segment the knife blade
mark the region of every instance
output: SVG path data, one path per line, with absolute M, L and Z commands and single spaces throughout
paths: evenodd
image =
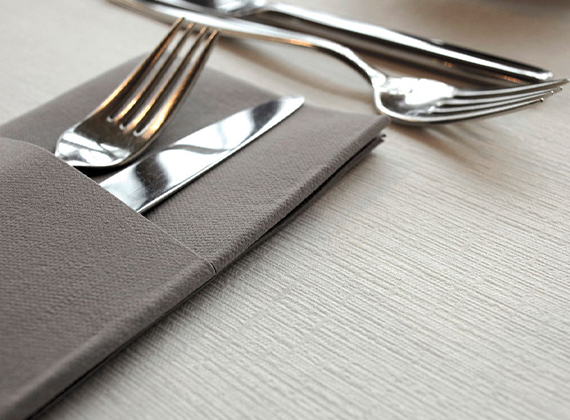
M 285 4 L 247 0 L 236 2 L 223 3 L 211 0 L 110 0 L 116 3 L 167 21 L 183 16 L 194 22 L 217 27 L 227 34 L 248 37 L 248 33 L 265 34 L 271 36 L 267 29 L 294 31 L 335 41 L 361 51 L 395 58 L 402 61 L 472 80 L 505 84 L 545 81 L 552 78 L 552 72 L 535 66 L 450 44 L 443 41 L 417 37 L 378 26 L 346 19 Z
M 165 149 L 138 161 L 98 184 L 137 212 L 142 213 L 149 210 L 264 134 L 299 109 L 304 104 L 304 98 L 299 96 L 288 96 L 241 111 L 185 137 L 172 144 Z

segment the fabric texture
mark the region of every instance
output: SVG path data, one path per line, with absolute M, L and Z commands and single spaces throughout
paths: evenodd
M 102 189 L 85 175 L 61 162 L 51 154 L 60 133 L 92 110 L 122 79 L 135 63 L 129 62 L 0 128 L 0 135 L 18 140 L 0 139 L 0 193 L 4 200 L 0 208 L 0 289 L 0 418 L 21 419 L 35 412 L 79 380 L 242 254 L 281 227 L 380 142 L 379 132 L 388 123 L 385 117 L 332 112 L 305 105 L 302 109 L 258 140 L 142 217 Z M 157 150 L 187 134 L 243 109 L 271 99 L 275 96 L 217 72 L 206 69 L 186 102 L 152 149 Z M 96 182 L 108 177 L 112 172 L 88 173 Z
M 90 368 L 102 362 L 107 356 L 213 276 L 214 271 L 211 265 L 116 199 L 86 177 L 44 150 L 27 143 L 2 139 L 0 145 L 0 195 L 3 199 L 0 209 L 0 361 L 0 419 L 24 418 L 68 387 Z

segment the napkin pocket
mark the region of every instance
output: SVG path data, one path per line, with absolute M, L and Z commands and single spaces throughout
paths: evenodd
M 186 247 L 145 218 L 133 211 L 81 173 L 62 162 L 49 152 L 29 143 L 0 138 L 0 361 L 0 418 L 6 419 L 26 417 L 61 393 L 170 310 L 215 274 L 213 267 L 207 260 Z
M 124 78 L 136 63 L 131 60 L 0 127 L 0 136 L 26 141 L 0 140 L 0 363 L 0 419 L 23 419 L 64 393 L 225 267 L 288 223 L 381 141 L 380 132 L 388 122 L 387 117 L 336 112 L 306 105 L 274 129 L 143 216 L 136 213 L 96 184 L 111 173 L 89 178 L 59 160 L 51 153 L 61 132 L 83 118 Z M 274 94 L 206 67 L 189 98 L 149 150 L 150 154 L 193 132 L 241 110 L 275 98 Z

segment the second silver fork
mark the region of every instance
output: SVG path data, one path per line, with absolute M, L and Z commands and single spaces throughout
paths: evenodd
M 205 27 L 198 28 L 194 23 L 186 23 L 182 18 L 177 20 L 169 32 L 151 53 L 95 110 L 82 121 L 65 131 L 57 141 L 55 155 L 75 167 L 106 168 L 119 166 L 134 160 L 152 143 L 196 81 L 218 36 L 218 31 Z
M 220 29 L 227 35 L 283 43 L 317 50 L 330 55 L 349 65 L 368 81 L 373 90 L 375 106 L 378 112 L 390 116 L 394 123 L 421 126 L 456 122 L 493 116 L 523 109 L 531 105 L 541 102 L 546 98 L 560 91 L 560 87 L 569 80 L 551 80 L 540 83 L 496 89 L 481 89 L 465 90 L 433 79 L 406 77 L 391 77 L 369 63 L 349 48 L 341 44 L 318 37 L 272 27 L 254 22 L 244 22 L 234 18 L 222 18 L 204 15 L 152 0 L 113 0 L 113 2 L 165 21 L 170 21 L 182 16 L 189 20 Z

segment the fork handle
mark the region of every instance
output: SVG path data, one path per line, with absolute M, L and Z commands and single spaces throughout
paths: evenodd
M 326 38 L 351 47 L 363 52 L 373 53 L 394 58 L 440 71 L 444 71 L 459 76 L 488 81 L 518 83 L 544 81 L 553 77 L 552 72 L 530 65 L 449 44 L 440 40 L 421 38 L 394 31 L 378 26 L 338 17 L 324 13 L 312 11 L 286 4 L 268 4 L 243 17 L 255 21 Z
M 181 8 L 151 0 L 109 0 L 115 3 L 166 22 L 171 23 L 181 17 L 197 24 L 207 26 L 221 30 L 222 34 L 245 38 L 269 41 L 314 49 L 330 55 L 339 59 L 354 69 L 371 84 L 382 84 L 387 78 L 386 74 L 370 65 L 351 49 L 339 43 L 315 36 L 283 29 L 259 23 L 251 22 L 235 18 L 224 18 L 192 12 Z

